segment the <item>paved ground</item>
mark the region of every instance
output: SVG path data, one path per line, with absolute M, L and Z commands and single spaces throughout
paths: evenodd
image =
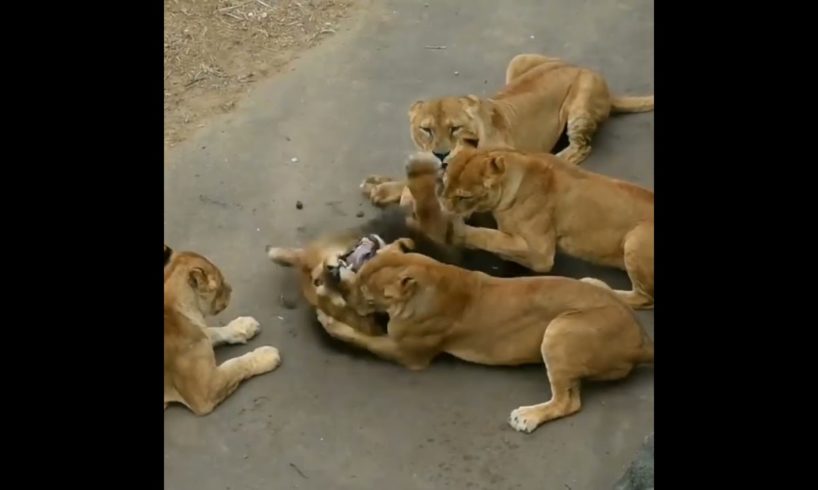
M 247 346 L 222 348 L 217 356 L 223 360 L 267 343 L 280 348 L 284 364 L 277 371 L 247 382 L 212 415 L 200 419 L 175 406 L 165 412 L 165 483 L 168 490 L 321 489 L 501 489 L 594 490 L 612 488 L 654 425 L 653 373 L 649 368 L 620 383 L 586 385 L 581 414 L 545 425 L 529 436 L 515 432 L 505 423 L 510 409 L 545 400 L 550 396 L 543 368 L 502 369 L 481 367 L 446 359 L 417 374 L 362 354 L 353 353 L 329 341 L 303 303 L 294 311 L 279 306 L 279 293 L 294 290 L 293 275 L 266 262 L 264 245 L 301 243 L 325 227 L 341 227 L 357 223 L 356 212 L 376 213 L 358 195 L 357 184 L 367 173 L 399 172 L 411 147 L 406 120 L 407 106 L 418 97 L 466 93 L 487 94 L 502 84 L 506 62 L 519 52 L 548 52 L 603 71 L 613 91 L 640 94 L 653 93 L 653 2 L 646 0 L 516 0 L 429 1 L 383 0 L 356 14 L 347 29 L 291 65 L 291 70 L 262 84 L 231 116 L 218 120 L 169 154 L 165 174 L 165 241 L 178 249 L 197 249 L 218 263 L 234 285 L 234 302 L 218 321 L 252 314 L 262 323 L 262 333 Z M 653 186 L 653 114 L 617 116 L 599 132 L 587 168 Z M 560 273 L 585 276 L 587 266 L 561 260 Z M 626 275 L 613 271 L 592 271 L 617 285 L 627 286 Z M 653 334 L 653 313 L 639 315 Z M 447 45 L 445 50 L 425 50 L 424 45 Z M 295 210 L 296 200 L 304 201 L 304 210 Z

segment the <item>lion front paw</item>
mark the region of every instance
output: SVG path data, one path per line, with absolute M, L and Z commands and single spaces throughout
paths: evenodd
M 348 325 L 337 320 L 319 309 L 317 312 L 317 318 L 328 334 L 334 338 L 341 340 L 348 340 L 349 335 L 354 335 L 354 329 Z
M 335 321 L 331 316 L 327 314 L 323 311 L 317 308 L 316 313 L 317 319 L 322 326 L 327 330 L 328 330 L 334 325 Z
M 366 197 L 370 197 L 373 189 L 381 184 L 395 181 L 395 179 L 389 177 L 376 175 L 372 175 L 364 179 L 360 186 L 359 186 L 362 192 Z
M 432 152 L 419 152 L 410 155 L 404 167 L 408 179 L 415 178 L 424 175 L 436 175 L 440 169 L 440 161 Z
M 252 317 L 248 316 L 239 317 L 230 322 L 227 327 L 230 331 L 230 336 L 228 341 L 233 344 L 243 344 L 258 334 L 260 330 L 260 323 Z
M 511 412 L 508 421 L 512 428 L 520 432 L 531 433 L 540 425 L 538 416 L 538 410 L 534 407 L 519 407 Z
M 253 351 L 254 363 L 256 370 L 259 374 L 271 371 L 277 368 L 281 363 L 281 359 L 280 354 L 277 348 L 270 346 L 265 346 L 257 348 Z

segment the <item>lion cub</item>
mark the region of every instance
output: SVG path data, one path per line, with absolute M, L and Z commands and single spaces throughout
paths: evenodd
M 224 327 L 216 328 L 208 327 L 204 318 L 218 314 L 229 305 L 231 288 L 218 268 L 206 258 L 193 252 L 174 252 L 165 244 L 164 287 L 164 409 L 170 401 L 185 404 L 197 415 L 206 415 L 234 391 L 243 380 L 275 369 L 281 362 L 278 350 L 270 346 L 260 347 L 251 352 L 217 365 L 212 347 L 223 344 L 242 344 L 259 333 L 259 323 L 251 317 L 239 317 Z
M 497 222 L 498 230 L 463 225 L 461 221 L 454 220 L 453 243 L 488 251 L 542 273 L 552 270 L 556 248 L 572 256 L 597 264 L 626 270 L 632 283 L 632 291 L 615 291 L 630 307 L 643 309 L 652 308 L 654 303 L 654 193 L 639 186 L 583 170 L 548 154 L 529 154 L 508 150 L 479 150 L 465 149 L 449 159 L 441 178 L 440 201 L 444 211 L 462 217 L 478 212 L 491 212 Z M 594 279 L 586 280 L 603 283 Z
M 458 147 L 485 148 L 506 148 L 535 152 L 553 152 L 562 135 L 567 133 L 568 146 L 556 155 L 571 164 L 581 164 L 591 152 L 591 140 L 600 125 L 613 113 L 646 112 L 654 109 L 654 96 L 612 96 L 603 76 L 589 69 L 572 65 L 560 59 L 534 54 L 520 54 L 511 59 L 506 72 L 506 86 L 491 98 L 481 98 L 473 95 L 463 96 L 451 96 L 413 103 L 409 110 L 410 134 L 413 142 L 420 151 L 431 152 L 442 161 Z M 371 176 L 364 181 L 360 188 L 375 205 L 394 203 L 407 197 L 404 183 L 387 177 Z
M 318 318 L 330 335 L 414 370 L 425 369 L 437 355 L 444 353 L 478 364 L 511 366 L 542 362 L 546 365 L 552 396 L 548 402 L 518 408 L 511 412 L 509 423 L 518 431 L 530 432 L 543 423 L 578 412 L 581 406 L 580 383 L 582 379 L 611 380 L 625 378 L 639 363 L 653 363 L 654 351 L 653 343 L 636 319 L 633 311 L 608 289 L 569 278 L 552 276 L 499 278 L 441 263 L 423 255 L 404 252 L 413 246 L 410 239 L 402 239 L 382 248 L 358 270 L 349 265 L 327 266 L 327 273 L 338 278 L 337 287 L 347 303 L 362 317 L 381 312 L 390 315 L 386 335 L 367 335 L 318 309 Z

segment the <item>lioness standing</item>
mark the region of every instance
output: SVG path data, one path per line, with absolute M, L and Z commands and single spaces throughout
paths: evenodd
M 591 152 L 591 140 L 598 127 L 613 113 L 646 112 L 654 109 L 654 96 L 612 96 L 603 77 L 595 71 L 569 64 L 561 59 L 534 54 L 522 54 L 514 57 L 506 69 L 506 87 L 490 98 L 481 98 L 474 95 L 445 97 L 413 103 L 409 111 L 411 140 L 419 150 L 434 153 L 442 162 L 451 152 L 461 147 L 482 148 L 506 148 L 535 152 L 552 152 L 562 133 L 567 133 L 569 146 L 556 155 L 571 164 L 581 164 Z M 365 195 L 377 206 L 400 201 L 405 189 L 404 182 L 381 176 L 371 176 L 364 181 L 361 187 Z
M 551 271 L 557 247 L 569 255 L 594 263 L 626 270 L 632 283 L 632 291 L 615 291 L 630 307 L 643 309 L 652 308 L 654 303 L 654 194 L 645 188 L 578 168 L 550 154 L 528 154 L 511 150 L 464 150 L 451 157 L 441 177 L 440 202 L 444 211 L 463 218 L 475 213 L 492 213 L 499 229 L 480 228 L 464 225 L 460 219 L 454 220 L 450 235 L 453 243 L 488 251 L 542 273 Z M 415 157 L 417 164 L 435 165 L 435 159 L 431 155 Z M 601 285 L 605 284 L 595 279 L 586 279 Z

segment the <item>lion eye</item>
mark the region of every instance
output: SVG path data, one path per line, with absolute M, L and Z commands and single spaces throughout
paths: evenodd
M 451 129 L 451 133 L 453 134 L 461 130 L 462 128 L 462 126 L 453 126 Z
M 428 135 L 431 136 L 432 134 L 432 129 L 427 127 L 420 127 L 420 129 Z

